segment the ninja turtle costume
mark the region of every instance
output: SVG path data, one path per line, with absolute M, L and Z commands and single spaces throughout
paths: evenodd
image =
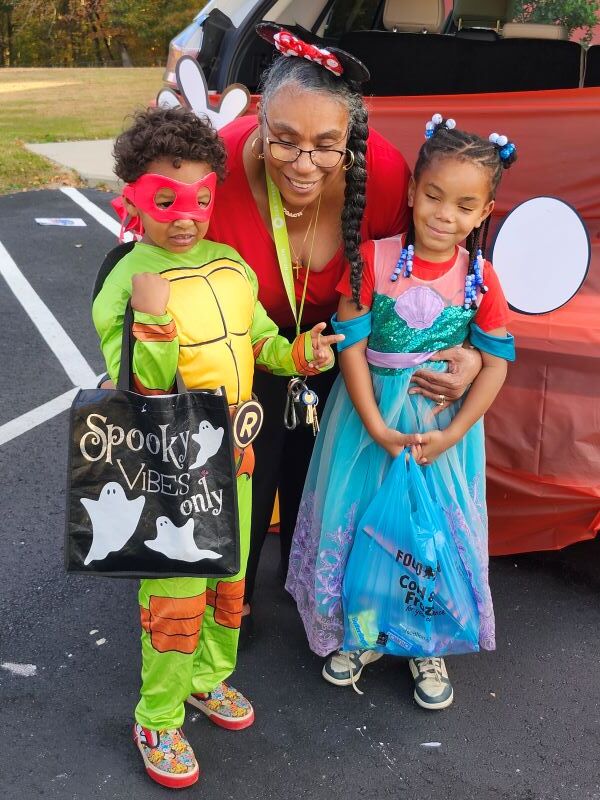
M 171 391 L 178 368 L 188 389 L 225 387 L 229 404 L 234 407 L 251 398 L 254 365 L 276 375 L 308 374 L 313 356 L 310 333 L 301 334 L 291 343 L 281 335 L 257 298 L 258 286 L 255 274 L 234 249 L 225 245 L 203 240 L 186 253 L 174 254 L 151 244 L 137 243 L 108 274 L 93 304 L 93 318 L 111 379 L 116 384 L 118 377 L 124 312 L 132 291 L 132 275 L 143 272 L 157 273 L 171 282 L 167 312 L 159 317 L 134 311 L 133 386 L 141 394 L 156 394 Z M 236 576 L 220 579 L 186 578 L 142 579 L 139 594 L 142 629 L 142 690 L 135 716 L 141 726 L 153 730 L 180 728 L 184 718 L 184 702 L 190 694 L 209 693 L 231 674 L 235 667 L 249 545 L 251 505 L 251 478 L 254 460 L 251 445 L 242 452 L 236 451 L 240 536 L 240 571 Z

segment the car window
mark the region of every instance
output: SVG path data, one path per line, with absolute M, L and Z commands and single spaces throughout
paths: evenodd
M 380 0 L 335 0 L 325 20 L 324 39 L 337 38 L 348 32 L 358 30 L 368 30 L 373 28 Z

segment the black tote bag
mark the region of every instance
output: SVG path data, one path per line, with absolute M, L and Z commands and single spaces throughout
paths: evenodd
M 144 396 L 130 391 L 131 357 L 131 313 L 129 307 L 125 319 L 119 384 L 116 389 L 87 389 L 78 391 L 71 407 L 65 557 L 67 572 L 126 577 L 228 577 L 238 573 L 240 560 L 239 525 L 231 420 L 224 388 L 216 391 L 184 391 L 172 395 Z

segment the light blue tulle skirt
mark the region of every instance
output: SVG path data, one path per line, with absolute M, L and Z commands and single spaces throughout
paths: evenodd
M 310 647 L 317 654 L 325 656 L 341 647 L 344 637 L 345 622 L 342 603 L 342 587 L 346 563 L 353 543 L 358 521 L 381 486 L 392 460 L 385 450 L 373 442 L 364 427 L 347 393 L 343 380 L 340 375 L 334 384 L 325 408 L 307 476 L 292 545 L 286 588 L 295 599 L 305 627 Z M 495 646 L 494 615 L 488 579 L 487 515 L 485 501 L 485 459 L 483 424 L 480 420 L 458 444 L 441 455 L 425 472 L 431 496 L 442 510 L 472 586 L 479 612 L 479 646 L 491 651 Z M 372 373 L 375 395 L 384 420 L 388 426 L 407 433 L 446 428 L 460 406 L 456 403 L 436 416 L 431 413 L 435 403 L 418 395 L 409 395 L 410 379 L 416 367 L 385 375 Z M 422 366 L 443 372 L 444 362 L 429 362 Z

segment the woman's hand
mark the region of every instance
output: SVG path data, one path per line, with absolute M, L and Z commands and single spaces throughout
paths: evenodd
M 139 273 L 132 276 L 132 287 L 131 306 L 136 311 L 154 316 L 162 316 L 166 313 L 166 309 L 170 295 L 170 285 L 169 281 L 157 274 L 151 273 Z
M 448 361 L 448 372 L 440 372 L 424 369 L 417 370 L 410 380 L 417 385 L 409 390 L 409 394 L 420 394 L 436 402 L 436 407 L 432 409 L 434 416 L 462 396 L 480 372 L 482 367 L 482 360 L 481 355 L 477 349 L 457 346 L 438 352 L 430 357 L 431 361 Z
M 315 325 L 310 331 L 313 353 L 313 360 L 309 366 L 319 369 L 329 366 L 334 363 L 334 354 L 331 345 L 344 340 L 345 336 L 341 334 L 328 335 L 324 336 L 321 332 L 326 328 L 326 323 L 322 322 Z
M 404 434 L 392 428 L 386 427 L 379 433 L 373 437 L 377 444 L 384 448 L 392 458 L 396 458 L 406 447 L 412 446 L 416 452 L 420 452 L 420 443 L 424 435 L 420 434 Z
M 422 466 L 430 465 L 434 461 L 445 451 L 451 447 L 455 443 L 447 432 L 443 430 L 435 430 L 421 434 L 421 442 L 418 446 L 413 445 L 411 451 L 416 463 Z

